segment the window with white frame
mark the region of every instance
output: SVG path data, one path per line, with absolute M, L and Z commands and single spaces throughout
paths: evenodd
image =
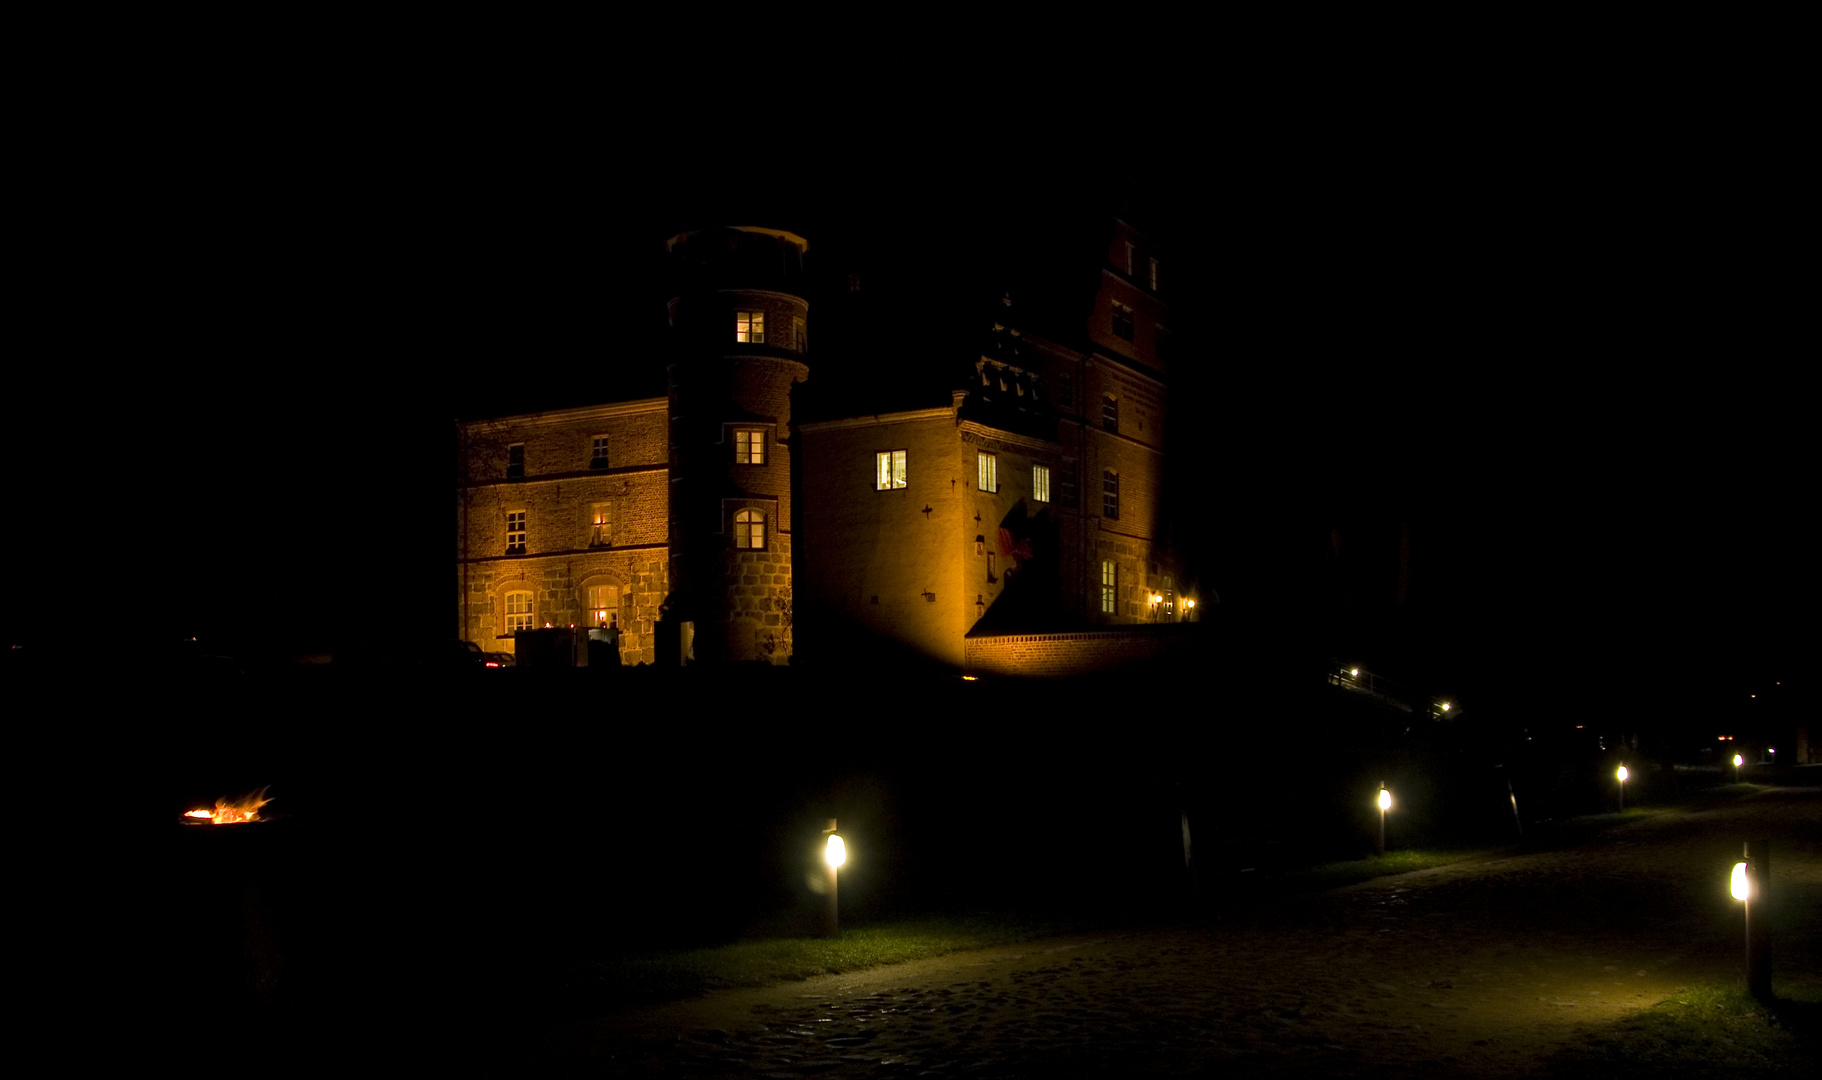
M 1100 609 L 1103 614 L 1115 614 L 1117 610 L 1116 577 L 1115 563 L 1105 559 L 1101 564 L 1100 600 Z
M 528 591 L 516 591 L 505 594 L 505 633 L 511 634 L 519 630 L 529 630 L 533 628 L 533 594 Z
M 904 489 L 907 483 L 907 450 L 892 450 L 876 453 L 876 490 Z
M 1050 471 L 1047 465 L 1033 465 L 1033 500 L 1039 502 L 1051 502 L 1050 487 Z
M 593 440 L 590 468 L 596 470 L 604 469 L 609 467 L 608 438 L 604 436 L 595 436 Z
M 734 432 L 735 462 L 742 464 L 765 465 L 766 433 L 763 429 L 741 429 Z
M 765 339 L 764 311 L 737 311 L 736 316 L 736 342 L 764 343 Z
M 506 529 L 507 537 L 505 553 L 509 555 L 526 553 L 526 510 L 507 511 L 506 518 Z
M 610 546 L 613 542 L 613 503 L 597 503 L 592 506 L 589 546 Z
M 614 584 L 590 586 L 587 591 L 587 603 L 588 625 L 593 627 L 610 626 L 617 626 L 617 617 L 619 597 L 619 586 Z
M 997 462 L 996 455 L 988 452 L 979 452 L 977 456 L 978 468 L 978 489 L 985 492 L 997 492 Z
M 766 516 L 763 511 L 748 509 L 736 512 L 734 520 L 735 548 L 745 550 L 764 550 L 766 545 Z
M 1104 471 L 1103 484 L 1103 517 L 1112 520 L 1119 520 L 1120 496 L 1119 476 L 1116 471 Z

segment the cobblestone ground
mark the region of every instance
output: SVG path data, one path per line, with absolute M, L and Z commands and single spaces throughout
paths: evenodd
M 1816 978 L 1822 892 L 1822 792 L 1777 792 L 1722 810 L 1665 814 L 1615 827 L 1572 850 L 1496 858 L 1411 874 L 1221 917 L 1195 928 L 1055 939 L 753 991 L 737 991 L 599 1020 L 540 1037 L 523 1055 L 538 1071 L 594 1076 L 874 1076 L 1242 1075 L 1407 1076 L 1414 1070 L 1460 1076 L 1530 1076 L 1553 1071 L 1553 1062 L 1609 1025 L 1691 983 L 1742 978 L 1740 913 L 1725 893 L 1726 872 L 1745 837 L 1772 838 L 1782 948 L 1786 977 Z

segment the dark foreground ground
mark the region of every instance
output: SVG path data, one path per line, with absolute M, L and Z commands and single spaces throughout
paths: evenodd
M 88 718 L 54 727 L 66 741 L 22 750 L 15 759 L 52 789 L 47 806 L 94 801 L 106 819 L 67 842 L 51 836 L 56 873 L 31 879 L 79 923 L 55 948 L 101 954 L 93 964 L 65 964 L 82 984 L 71 1011 L 118 1018 L 118 1046 L 196 1067 L 301 1073 L 362 1062 L 471 1064 L 505 1045 L 526 1054 L 522 1035 L 564 1007 L 548 976 L 579 959 L 808 928 L 806 881 L 824 820 L 837 816 L 851 843 L 842 906 L 856 920 L 921 911 L 1065 909 L 1115 926 L 1184 910 L 1181 822 L 1192 822 L 1205 888 L 1214 893 L 1285 865 L 1361 855 L 1372 847 L 1371 793 L 1384 778 L 1401 796 L 1390 830 L 1393 844 L 1517 841 L 1509 793 L 1515 791 L 1530 840 L 1602 805 L 1607 762 L 1587 752 L 1509 757 L 1497 747 L 1406 736 L 1402 720 L 1323 691 L 1208 697 L 1134 698 L 1134 683 L 1026 686 L 814 681 L 770 671 L 684 685 L 653 680 L 352 678 L 327 670 L 270 678 L 151 680 Z M 1524 933 L 1634 925 L 1628 910 L 1663 897 L 1631 872 L 1570 874 L 1518 902 L 1489 898 L 1484 903 L 1525 916 Z M 269 821 L 246 829 L 179 825 L 182 810 L 270 784 Z M 1248 930 L 1306 943 L 1328 914 L 1246 913 Z M 1628 803 L 1684 798 L 1683 773 L 1647 765 Z M 94 696 L 62 682 L 36 687 L 88 704 Z M 1221 967 L 1272 965 L 1262 952 L 1218 960 Z
M 1822 791 L 1781 789 L 1721 808 L 1670 813 L 1625 823 L 1567 850 L 1493 857 L 1269 905 L 1244 903 L 1177 928 L 1061 938 L 753 991 L 738 991 L 536 1031 L 519 1044 L 513 1070 L 528 1075 L 711 1077 L 718 1076 L 1437 1076 L 1808 1075 L 1822 1041 L 1822 816 Z M 1740 910 L 1724 893 L 1727 868 L 1745 836 L 1772 840 L 1777 940 L 1775 985 L 1812 1003 L 1781 1002 L 1777 1011 L 1799 1048 L 1769 1060 L 1744 1047 L 1735 1055 L 1692 1056 L 1672 1038 L 1628 1039 L 1620 1031 L 1640 1014 L 1686 987 L 1743 982 Z

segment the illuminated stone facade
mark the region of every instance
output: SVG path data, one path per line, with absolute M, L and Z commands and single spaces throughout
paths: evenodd
M 673 237 L 668 397 L 463 424 L 458 565 L 462 635 L 490 650 L 507 649 L 518 626 L 618 624 L 624 662 L 791 661 L 803 634 L 816 645 L 803 661 L 861 662 L 885 649 L 947 669 L 1045 672 L 1093 669 L 1095 657 L 1155 655 L 1154 646 L 1115 647 L 1108 630 L 1188 618 L 1181 568 L 1161 541 L 1169 329 L 1162 295 L 1166 260 L 1144 233 L 1116 220 L 1085 324 L 1031 327 L 1009 294 L 978 324 L 977 343 L 943 342 L 927 363 L 949 365 L 947 377 L 921 381 L 902 409 L 793 421 L 794 386 L 811 378 L 837 378 L 868 362 L 862 333 L 849 336 L 842 355 L 810 364 L 801 237 L 766 229 L 718 229 Z

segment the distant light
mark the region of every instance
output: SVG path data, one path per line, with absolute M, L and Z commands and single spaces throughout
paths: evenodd
M 963 681 L 978 681 L 978 677 L 974 675 L 964 674 L 962 677 Z
M 1739 754 L 1733 755 L 1732 763 L 1736 768 L 1743 765 L 1743 757 Z
M 1730 887 L 1733 898 L 1737 900 L 1746 901 L 1750 899 L 1750 880 L 1748 876 L 1748 864 L 1742 860 L 1734 865 L 1731 876 Z
M 1767 749 L 1769 753 L 1774 754 L 1777 752 L 1775 747 L 1771 747 Z
M 1153 593 L 1150 598 L 1150 603 L 1157 604 L 1162 602 L 1163 598 L 1160 594 Z
M 1392 799 L 1388 789 L 1382 788 L 1378 793 L 1377 799 L 1379 808 L 1382 812 L 1390 810 Z
M 1350 671 L 1350 677 L 1358 677 L 1359 673 L 1359 668 L 1351 668 Z
M 1442 711 L 1446 712 L 1451 709 L 1451 704 L 1447 702 L 1442 702 L 1441 707 Z
M 1186 608 L 1193 609 L 1196 605 L 1196 601 L 1193 599 L 1187 599 L 1185 602 Z
M 825 861 L 833 868 L 838 868 L 846 862 L 845 843 L 842 837 L 837 834 L 831 834 L 828 838 L 825 853 Z
M 1629 773 L 1627 768 L 1623 765 L 1617 768 L 1616 777 L 1622 783 L 1629 778 Z

